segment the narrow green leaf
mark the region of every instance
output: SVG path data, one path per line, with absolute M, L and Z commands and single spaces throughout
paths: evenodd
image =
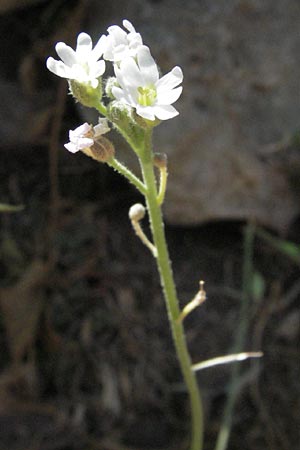
M 0 212 L 15 212 L 20 211 L 25 208 L 24 207 L 23 205 L 11 205 L 0 203 Z

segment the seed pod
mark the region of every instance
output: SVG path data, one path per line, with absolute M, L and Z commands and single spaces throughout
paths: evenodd
M 110 160 L 110 159 L 114 157 L 115 151 L 114 147 L 111 141 L 101 135 L 94 140 L 94 143 L 91 147 L 83 149 L 82 151 L 88 156 L 99 162 L 106 162 Z

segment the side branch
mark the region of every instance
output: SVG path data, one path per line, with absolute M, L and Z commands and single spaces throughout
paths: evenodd
M 145 195 L 146 191 L 146 188 L 143 182 L 135 175 L 128 168 L 115 158 L 113 158 L 108 161 L 107 162 L 108 165 L 113 168 L 119 173 L 128 179 L 130 183 L 134 185 L 140 192 L 141 194 Z
M 137 236 L 139 237 L 143 244 L 147 246 L 155 258 L 157 257 L 157 249 L 145 234 L 141 226 L 140 221 L 144 218 L 145 214 L 145 210 L 144 206 L 138 203 L 132 206 L 129 211 L 129 217 L 131 221 L 134 230 Z

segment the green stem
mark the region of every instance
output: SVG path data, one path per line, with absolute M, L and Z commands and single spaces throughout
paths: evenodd
M 181 369 L 190 398 L 191 408 L 192 430 L 192 434 L 190 450 L 201 450 L 203 446 L 203 412 L 200 394 L 195 374 L 192 369 L 191 361 L 187 346 L 183 325 L 177 320 L 180 314 L 180 310 L 169 257 L 165 235 L 161 209 L 157 197 L 157 192 L 156 181 L 154 172 L 151 137 L 151 132 L 146 133 L 145 146 L 142 152 L 140 152 L 140 160 L 146 191 L 145 195 L 150 219 L 153 240 L 157 250 L 157 257 L 156 259 L 159 271 L 168 313 L 169 320 L 176 350 Z
M 115 158 L 113 158 L 108 161 L 107 160 L 107 164 L 113 168 L 118 172 L 125 177 L 126 177 L 144 196 L 146 192 L 146 188 L 142 181 L 137 177 L 125 166 L 119 161 Z
M 105 117 L 107 117 L 107 109 L 105 105 L 101 102 L 97 102 L 95 105 L 95 107 L 98 111 L 101 114 Z

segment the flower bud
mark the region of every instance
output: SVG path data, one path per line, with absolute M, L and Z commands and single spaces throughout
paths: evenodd
M 133 109 L 129 106 L 121 102 L 113 101 L 108 105 L 108 110 L 109 118 L 112 122 L 117 124 L 118 125 L 126 124 L 129 122 L 133 122 L 132 113 Z M 125 125 L 124 128 L 126 128 Z
M 117 85 L 118 85 L 117 80 L 115 77 L 109 77 L 106 82 L 105 87 L 105 93 L 110 99 L 114 100 L 115 98 L 112 93 L 112 88 Z
M 131 221 L 139 221 L 143 219 L 145 215 L 145 207 L 141 204 L 137 203 L 132 206 L 129 211 L 129 217 Z
M 87 84 L 81 83 L 75 80 L 69 80 L 69 86 L 71 94 L 83 105 L 89 107 L 96 107 L 102 99 L 102 89 L 101 80 L 99 80 L 98 86 L 95 88 Z
M 154 166 L 160 169 L 163 169 L 167 167 L 167 155 L 164 153 L 155 153 L 153 158 L 153 162 Z

